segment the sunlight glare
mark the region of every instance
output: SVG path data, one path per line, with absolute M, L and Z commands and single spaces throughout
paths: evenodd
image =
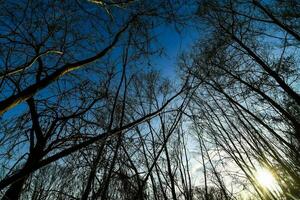
M 277 191 L 279 190 L 279 186 L 277 182 L 272 173 L 268 170 L 264 168 L 263 168 L 256 170 L 256 179 L 259 184 L 263 187 L 271 191 Z

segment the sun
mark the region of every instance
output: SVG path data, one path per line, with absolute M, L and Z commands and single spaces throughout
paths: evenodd
M 265 188 L 271 191 L 278 191 L 280 187 L 279 186 L 274 176 L 271 171 L 270 171 L 265 168 L 261 168 L 256 171 L 255 177 L 258 183 L 259 184 L 264 188 Z

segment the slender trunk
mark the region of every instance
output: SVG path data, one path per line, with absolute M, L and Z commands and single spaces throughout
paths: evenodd
M 263 11 L 273 22 L 291 35 L 296 39 L 299 41 L 300 41 L 300 34 L 298 33 L 287 25 L 285 24 L 273 15 L 271 11 L 270 11 L 266 8 L 257 0 L 253 0 L 253 4 L 255 5 Z
M 175 183 L 174 176 L 172 172 L 171 163 L 168 151 L 167 144 L 165 146 L 165 151 L 167 163 L 168 175 L 170 179 L 171 188 L 172 198 L 173 200 L 177 200 L 175 188 Z
M 293 99 L 294 99 L 297 104 L 300 105 L 300 98 L 299 94 L 292 89 L 280 76 L 280 75 L 269 67 L 267 63 L 260 58 L 257 54 L 233 34 L 231 34 L 231 37 L 245 50 L 246 50 L 250 57 L 251 56 L 255 61 L 255 62 L 259 64 L 270 76 L 274 78 L 281 88 Z
M 205 200 L 209 200 L 208 193 L 207 179 L 206 168 L 204 156 L 202 145 L 202 140 L 199 135 L 198 137 L 200 149 L 202 160 L 203 171 L 204 179 L 205 195 Z
M 81 200 L 87 200 L 91 190 L 93 181 L 95 177 L 96 173 L 97 167 L 101 158 L 103 149 L 104 149 L 105 144 L 103 142 L 100 147 L 97 153 L 96 157 L 93 161 L 93 162 L 90 173 L 89 174 L 88 181 L 87 181 L 85 189 L 82 195 Z
M 113 159 L 111 165 L 109 169 L 108 175 L 105 177 L 104 178 L 103 184 L 104 184 L 101 195 L 101 198 L 99 199 L 103 199 L 103 200 L 108 198 L 108 189 L 109 187 L 112 174 L 115 167 L 116 162 L 118 157 L 119 148 L 121 145 L 122 140 L 122 136 L 121 134 L 123 133 L 120 133 L 116 146 L 116 148 L 114 152 Z

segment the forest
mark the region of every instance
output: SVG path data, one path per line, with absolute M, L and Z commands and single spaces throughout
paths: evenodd
M 219 200 L 300 200 L 300 0 L 0 0 L 0 200 Z

